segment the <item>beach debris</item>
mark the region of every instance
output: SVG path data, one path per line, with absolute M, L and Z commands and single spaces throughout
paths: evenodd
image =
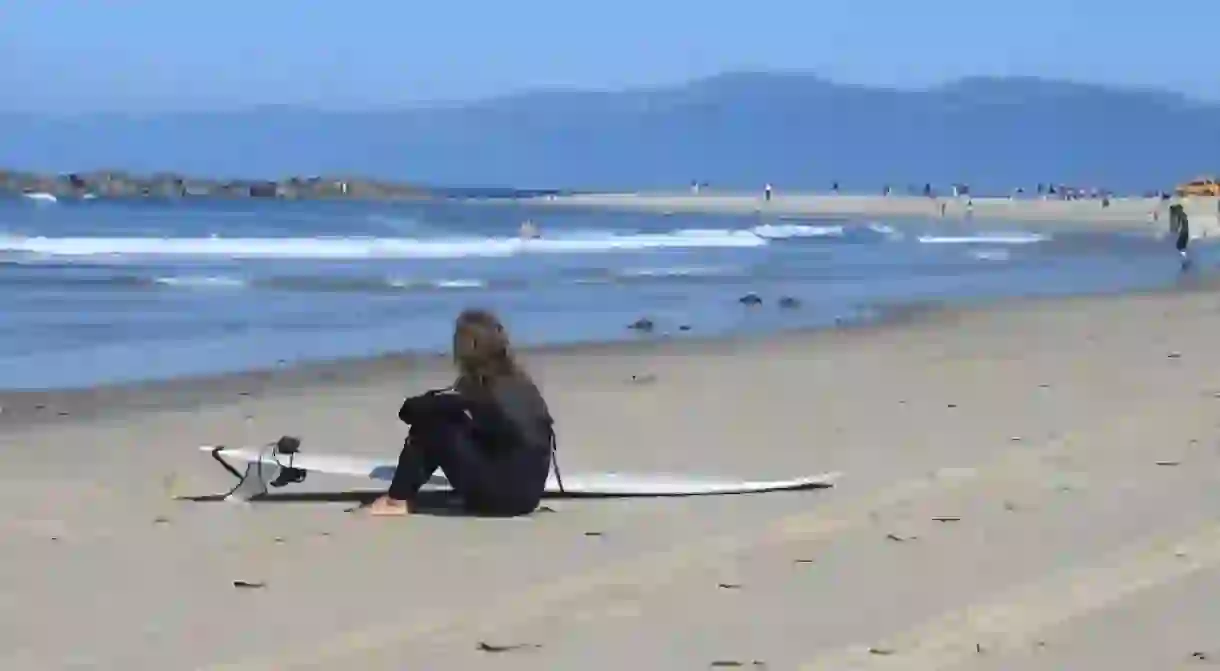
M 282 544 L 286 542 L 286 540 L 282 537 L 275 537 L 272 541 L 276 544 Z
M 599 531 L 587 531 L 583 533 L 587 537 L 599 537 L 603 536 L 603 532 Z
M 556 509 L 548 505 L 540 505 L 534 512 L 541 513 L 554 513 L 558 511 Z
M 158 516 L 153 519 L 153 525 L 161 525 L 170 523 L 170 519 L 165 516 Z
M 654 374 L 649 374 L 635 375 L 633 374 L 630 379 L 630 382 L 634 384 L 648 384 L 655 383 L 658 377 Z
M 976 643 L 976 654 L 983 654 L 984 650 L 981 644 L 980 643 Z
M 628 329 L 646 332 L 650 332 L 654 330 L 656 325 L 654 321 L 646 317 L 641 317 L 627 326 Z
M 737 668 L 744 667 L 744 663 L 736 660 L 716 660 L 709 665 L 713 668 Z
M 1174 359 L 1182 358 L 1181 357 L 1181 353 L 1176 351 L 1171 351 L 1173 352 L 1168 353 L 1167 358 Z
M 1176 466 L 1180 465 L 1181 461 L 1171 460 L 1159 460 L 1154 463 L 1158 466 Z
M 758 295 L 754 293 L 748 293 L 739 298 L 738 302 L 744 305 L 753 306 L 761 305 L 763 302 L 762 298 Z
M 266 587 L 266 582 L 258 581 L 234 580 L 232 585 L 236 588 L 241 589 L 261 589 Z
M 892 655 L 896 652 L 893 649 L 880 647 L 869 647 L 868 650 L 869 654 L 880 656 L 887 656 Z
M 1009 438 L 1010 442 L 1019 442 L 1023 441 L 1023 438 L 1019 436 L 1012 436 Z
M 947 406 L 947 408 L 954 409 L 958 407 L 956 403 L 948 403 Z
M 480 641 L 477 645 L 477 649 L 482 652 L 495 653 L 500 653 L 531 649 L 541 649 L 543 645 L 535 643 L 527 643 L 498 645 Z
M 1004 508 L 1006 511 L 1013 512 L 1019 510 L 1019 506 L 1015 502 L 1009 501 L 1004 501 Z
M 1210 656 L 1208 653 L 1201 651 L 1195 651 L 1190 654 L 1191 658 L 1198 661 L 1210 661 Z
M 815 560 L 811 558 L 798 558 L 794 560 L 794 563 L 799 564 L 811 564 L 815 563 Z
M 933 521 L 944 523 L 955 522 L 961 521 L 961 518 L 956 516 L 939 516 L 935 517 L 931 517 Z
M 778 301 L 778 306 L 782 309 L 794 309 L 801 306 L 800 300 L 796 298 L 788 296 L 783 296 Z
M 719 583 L 718 587 L 722 589 L 734 590 L 739 589 L 743 586 L 737 583 Z
M 890 533 L 886 535 L 886 539 L 895 542 L 904 542 L 917 539 L 919 536 L 911 535 L 901 535 L 894 533 Z

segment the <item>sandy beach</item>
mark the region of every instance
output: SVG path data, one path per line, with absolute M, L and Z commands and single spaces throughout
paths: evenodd
M 941 205 L 945 208 L 943 218 L 949 222 L 970 218 L 974 226 L 985 227 L 989 224 L 1010 225 L 1014 222 L 1036 228 L 1104 227 L 1125 230 L 1164 229 L 1168 205 L 1157 198 L 1114 198 L 1105 209 L 1099 200 L 1045 200 L 1028 197 L 1017 199 L 986 197 L 942 197 L 839 195 L 790 193 L 780 190 L 767 202 L 761 194 L 706 193 L 625 193 L 583 194 L 530 200 L 556 207 L 585 207 L 654 212 L 753 213 L 793 217 L 915 217 L 942 218 Z M 1202 237 L 1220 236 L 1220 212 L 1216 198 L 1182 198 L 1193 229 L 1192 234 Z M 1153 221 L 1153 212 L 1159 214 L 1159 220 Z
M 1183 669 L 1219 659 L 1214 591 L 1220 583 L 1220 478 L 1217 423 L 1220 316 L 1212 292 L 1197 288 L 1132 296 L 1019 302 L 981 310 L 932 310 L 893 323 L 749 340 L 602 346 L 529 353 L 526 359 L 554 406 L 564 470 L 660 470 L 765 478 L 837 470 L 845 474 L 833 489 L 752 496 L 655 500 L 551 500 L 533 517 L 492 521 L 437 513 L 380 521 L 347 512 L 379 491 L 368 482 L 316 477 L 251 506 L 182 499 L 224 491 L 231 479 L 195 448 L 203 443 L 252 444 L 298 434 L 305 450 L 393 456 L 404 434 L 393 414 L 402 396 L 449 380 L 444 360 L 395 358 L 119 389 L 0 396 L 0 668 L 9 669 L 705 669 Z

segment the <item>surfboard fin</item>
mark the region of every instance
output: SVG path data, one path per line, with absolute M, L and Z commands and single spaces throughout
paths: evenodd
M 294 480 L 282 481 L 286 474 L 280 471 L 295 471 L 301 473 L 300 481 L 304 479 L 304 472 L 294 468 L 288 469 L 283 469 L 275 463 L 268 463 L 261 460 L 247 463 L 244 474 L 234 468 L 219 455 L 224 446 L 215 446 L 210 452 L 213 458 L 232 475 L 238 479 L 238 483 L 222 497 L 224 501 L 247 502 L 267 494 L 270 486 L 283 486 Z

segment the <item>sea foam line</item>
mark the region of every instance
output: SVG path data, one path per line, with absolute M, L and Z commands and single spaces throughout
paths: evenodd
M 1030 233 L 1004 233 L 1002 234 L 988 234 L 957 236 L 936 236 L 924 235 L 917 238 L 920 243 L 927 244 L 977 244 L 1008 245 L 1031 244 L 1045 241 L 1050 238 L 1045 235 Z
M 245 258 L 308 258 L 331 259 L 384 258 L 453 258 L 479 256 L 508 256 L 527 253 L 591 253 L 669 248 L 764 247 L 768 241 L 748 231 L 716 230 L 682 230 L 670 233 L 529 239 L 507 238 L 418 240 L 407 238 L 146 238 L 123 238 L 83 237 L 61 238 L 0 236 L 0 251 L 55 256 L 179 256 Z

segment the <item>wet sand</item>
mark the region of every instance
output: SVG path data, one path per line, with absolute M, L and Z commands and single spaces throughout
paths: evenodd
M 940 310 L 883 326 L 717 342 L 673 342 L 548 350 L 526 356 L 559 418 L 560 452 L 564 470 L 654 470 L 768 478 L 836 470 L 845 473 L 834 489 L 753 496 L 648 500 L 548 500 L 544 511 L 514 521 L 466 518 L 440 509 L 403 519 L 369 519 L 348 511 L 380 492 L 374 483 L 316 476 L 253 505 L 183 500 L 226 490 L 232 479 L 195 448 L 202 443 L 251 444 L 298 434 L 305 450 L 393 456 L 404 434 L 394 415 L 402 395 L 449 382 L 445 360 L 394 357 L 222 378 L 0 398 L 0 668 L 383 669 L 691 668 L 932 669 L 1191 668 L 1220 656 L 1212 598 L 1220 571 L 1220 486 L 1219 310 L 1211 288 L 1118 297 L 1013 302 L 982 310 Z

